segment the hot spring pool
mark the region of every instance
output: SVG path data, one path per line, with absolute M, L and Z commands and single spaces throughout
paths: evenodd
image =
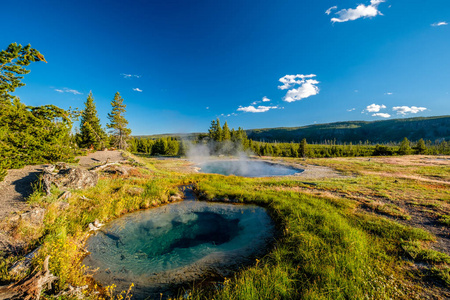
M 148 210 L 128 214 L 107 224 L 87 241 L 87 249 L 90 253 L 84 260 L 84 264 L 91 269 L 98 269 L 93 278 L 104 285 L 116 284 L 119 289 L 127 289 L 132 282 L 136 287 L 132 293 L 139 298 L 153 294 L 158 295 L 164 287 L 171 283 L 175 284 L 196 280 L 207 272 L 219 272 L 248 263 L 250 258 L 263 253 L 273 238 L 274 228 L 272 221 L 264 208 L 251 205 L 237 205 L 201 202 L 202 201 L 183 201 Z
M 270 163 L 262 161 L 252 160 L 219 160 L 217 161 L 211 161 L 199 164 L 200 172 L 207 173 L 219 174 L 224 175 L 233 175 L 245 177 L 259 177 L 282 176 L 292 175 L 303 172 L 303 170 L 290 167 L 279 164 Z

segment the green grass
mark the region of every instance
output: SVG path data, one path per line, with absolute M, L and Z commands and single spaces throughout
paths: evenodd
M 373 298 L 381 299 L 404 296 L 406 292 L 400 289 L 401 278 L 389 280 L 396 270 L 391 265 L 393 252 L 398 253 L 402 250 L 395 242 L 400 239 L 415 241 L 433 240 L 432 236 L 423 230 L 411 228 L 386 219 L 368 214 L 354 214 L 350 201 L 341 200 L 337 202 L 333 200 L 314 197 L 288 191 L 258 191 L 259 183 L 255 180 L 248 179 L 241 181 L 233 177 L 212 177 L 205 181 L 199 181 L 198 189 L 211 197 L 221 198 L 226 196 L 235 198 L 242 202 L 254 203 L 266 206 L 278 222 L 283 234 L 277 244 L 277 248 L 262 260 L 260 264 L 241 272 L 234 280 L 226 283 L 224 289 L 211 296 L 215 299 L 268 299 L 267 295 L 273 294 L 273 299 L 332 299 L 363 298 L 369 295 Z M 275 285 L 278 292 L 272 291 Z M 269 182 L 277 185 L 281 183 Z
M 441 215 L 438 220 L 439 222 L 440 223 L 448 227 L 450 227 L 450 215 Z
M 56 195 L 45 197 L 37 191 L 28 201 L 47 209 L 43 233 L 39 240 L 44 249 L 33 263 L 39 268 L 45 255 L 51 255 L 50 270 L 60 278 L 56 290 L 66 289 L 68 284 L 80 286 L 91 282 L 81 262 L 84 255 L 83 248 L 88 225 L 96 219 L 106 222 L 132 211 L 148 208 L 166 203 L 169 196 L 176 194 L 180 185 L 193 184 L 197 193 L 205 200 L 235 200 L 240 203 L 252 203 L 265 207 L 273 218 L 279 231 L 273 247 L 266 255 L 222 282 L 214 285 L 194 285 L 187 295 L 191 299 L 407 299 L 420 298 L 419 289 L 411 280 L 406 267 L 410 261 L 427 263 L 430 276 L 444 282 L 449 282 L 449 256 L 429 248 L 435 237 L 427 231 L 409 226 L 383 216 L 361 210 L 361 204 L 355 194 L 367 201 L 374 198 L 388 198 L 392 203 L 381 205 L 373 210 L 395 218 L 407 220 L 411 217 L 395 203 L 413 194 L 412 200 L 423 204 L 428 195 L 443 196 L 448 190 L 434 192 L 408 179 L 400 179 L 396 182 L 390 177 L 363 174 L 362 169 L 373 168 L 380 172 L 397 172 L 396 167 L 379 164 L 372 166 L 366 161 L 350 161 L 320 160 L 321 164 L 335 164 L 349 174 L 361 174 L 355 177 L 337 178 L 315 180 L 316 186 L 305 185 L 297 177 L 253 179 L 240 177 L 177 172 L 187 163 L 176 160 L 161 160 L 140 156 L 137 164 L 138 168 L 127 177 L 106 177 L 101 179 L 96 187 L 83 191 L 73 191 L 67 211 L 58 209 Z M 10 257 L 0 264 L 0 280 L 9 280 L 6 270 L 16 258 Z M 312 191 L 336 192 L 349 197 L 335 196 L 331 194 L 316 195 L 307 192 Z M 434 197 L 429 197 L 429 203 L 442 203 Z M 398 166 L 406 172 L 416 172 L 408 167 Z M 446 206 L 440 205 L 430 208 L 445 210 Z M 97 287 L 91 285 L 87 293 L 92 293 Z M 441 220 L 447 220 L 448 214 L 441 214 Z

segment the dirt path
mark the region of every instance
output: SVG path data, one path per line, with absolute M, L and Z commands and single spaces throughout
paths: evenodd
M 4 180 L 0 184 L 0 220 L 2 220 L 15 212 L 19 212 L 27 209 L 29 206 L 26 202 L 26 198 L 33 192 L 32 185 L 36 180 L 45 165 L 36 165 L 34 166 L 27 166 L 21 169 L 8 170 L 8 173 Z
M 33 192 L 32 185 L 37 179 L 42 170 L 45 165 L 35 165 L 33 166 L 27 166 L 21 169 L 16 169 L 8 170 L 8 173 L 4 180 L 0 183 L 0 220 L 3 220 L 12 214 L 15 213 L 27 210 L 31 207 L 26 203 L 26 198 Z M 123 161 L 124 159 L 121 152 L 117 151 L 99 151 L 85 156 L 77 157 L 80 159 L 78 165 L 87 168 L 107 161 L 112 162 Z

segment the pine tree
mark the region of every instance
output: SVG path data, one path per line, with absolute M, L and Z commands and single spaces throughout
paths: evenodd
M 24 47 L 19 44 L 13 43 L 9 45 L 7 49 L 0 52 L 0 102 L 9 102 L 13 97 L 8 93 L 14 92 L 16 88 L 26 85 L 20 81 L 24 77 L 19 75 L 27 74 L 31 71 L 25 69 L 31 62 L 40 61 L 46 62 L 45 58 L 40 52 L 28 45 Z
M 224 141 L 231 140 L 231 133 L 229 128 L 227 124 L 227 122 L 225 122 L 223 126 L 222 133 L 222 140 Z
M 126 127 L 128 123 L 124 116 L 126 105 L 123 104 L 123 99 L 117 91 L 111 104 L 112 106 L 112 111 L 108 114 L 108 118 L 111 122 L 106 126 L 111 129 L 112 139 L 113 145 L 119 149 L 124 150 L 128 147 L 126 141 L 129 137 L 131 130 Z
M 306 157 L 306 153 L 307 143 L 306 138 L 303 138 L 300 143 L 298 151 L 298 155 L 301 157 Z
M 426 154 L 426 153 L 428 149 L 423 139 L 420 139 L 417 143 L 415 147 L 414 147 L 418 154 Z
M 79 146 L 84 148 L 88 148 L 92 147 L 97 150 L 104 148 L 106 145 L 106 135 L 101 127 L 93 97 L 91 91 L 85 103 L 85 108 L 81 115 L 80 136 L 78 140 L 80 142 Z
M 398 152 L 401 155 L 406 155 L 410 153 L 411 149 L 409 140 L 405 137 L 400 144 L 400 146 Z
M 214 141 L 218 142 L 222 141 L 222 129 L 220 125 L 220 120 L 217 118 L 218 119 L 214 120 L 211 122 L 211 126 L 209 130 L 209 138 Z

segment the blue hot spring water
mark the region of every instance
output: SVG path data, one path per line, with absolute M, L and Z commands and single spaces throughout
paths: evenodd
M 93 277 L 104 285 L 116 284 L 120 288 L 126 289 L 133 282 L 137 287 L 137 294 L 161 290 L 164 283 L 178 283 L 198 279 L 202 272 L 218 271 L 248 263 L 248 258 L 261 253 L 273 239 L 274 227 L 271 219 L 264 208 L 251 205 L 236 205 L 195 201 L 183 201 L 143 211 L 128 214 L 107 224 L 87 241 L 87 249 L 90 253 L 83 262 L 91 269 L 99 269 Z
M 302 169 L 298 169 L 283 165 L 270 163 L 262 161 L 250 160 L 218 160 L 216 161 L 210 161 L 203 163 L 199 165 L 201 172 L 205 173 L 209 173 L 225 175 L 233 175 L 245 177 L 259 177 L 282 176 L 293 175 L 304 171 Z

